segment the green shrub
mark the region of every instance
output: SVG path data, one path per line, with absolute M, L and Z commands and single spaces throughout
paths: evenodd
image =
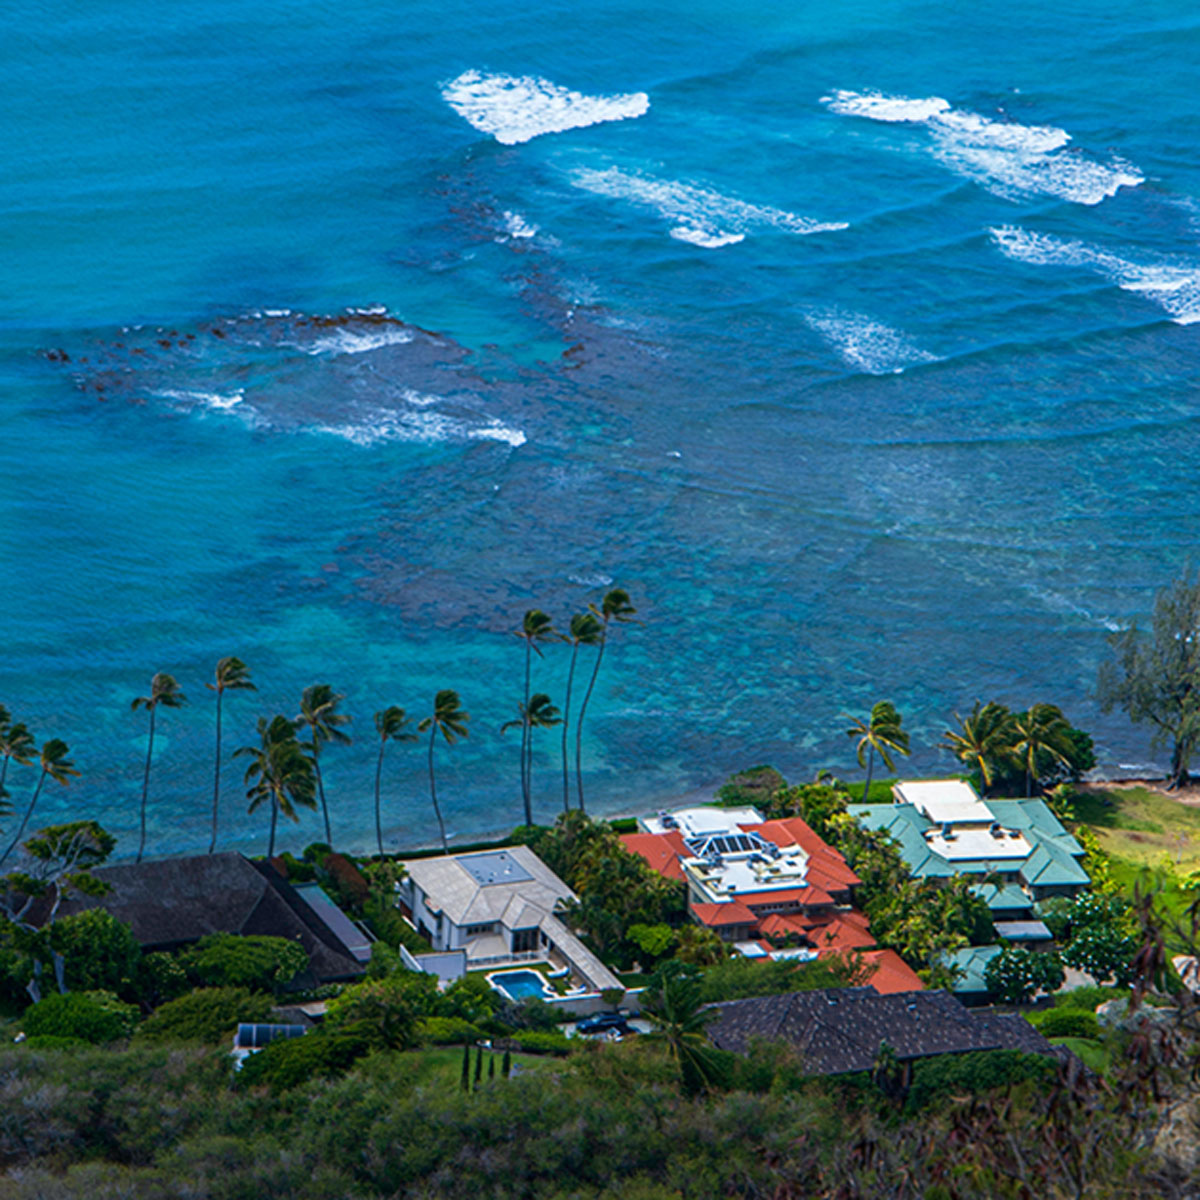
M 411 954 L 429 953 L 433 947 L 404 918 L 394 905 L 375 896 L 364 902 L 363 911 L 365 921 L 380 940 L 393 948 L 404 946 Z
M 440 995 L 437 1002 L 437 1011 L 439 1015 L 461 1018 L 471 1022 L 482 1022 L 494 1015 L 504 1000 L 497 991 L 491 987 L 485 976 L 479 973 L 471 973 L 457 980 Z
M 545 1032 L 533 1030 L 519 1030 L 510 1035 L 511 1040 L 522 1050 L 530 1053 L 563 1055 L 568 1054 L 576 1047 L 572 1040 L 557 1032 Z
M 229 1040 L 240 1022 L 264 1022 L 270 1020 L 272 1001 L 269 996 L 239 986 L 197 990 L 161 1005 L 140 1027 L 137 1034 L 139 1040 L 217 1045 Z
M 325 1024 L 331 1028 L 354 1026 L 371 1030 L 377 1046 L 400 1049 L 414 1046 L 416 1039 L 416 1019 L 434 1014 L 438 1003 L 437 979 L 433 975 L 404 971 L 383 979 L 372 979 L 345 989 L 342 994 L 329 1002 Z
M 73 991 L 104 990 L 116 993 L 128 1000 L 137 999 L 141 949 L 129 926 L 119 921 L 104 909 L 96 908 L 63 917 L 53 925 L 50 935 L 51 946 L 64 958 L 66 984 Z
M 1035 1023 L 1040 1032 L 1047 1038 L 1068 1037 L 1098 1038 L 1100 1034 L 1099 1022 L 1094 1013 L 1078 1009 L 1062 1008 L 1053 1008 L 1038 1016 Z
M 265 1084 L 275 1092 L 291 1089 L 316 1078 L 331 1078 L 345 1073 L 354 1063 L 375 1048 L 372 1032 L 359 1027 L 352 1026 L 337 1030 L 318 1030 L 297 1038 L 276 1041 L 246 1058 L 239 1073 L 239 1083 L 248 1086 Z
M 187 993 L 192 986 L 185 968 L 176 956 L 162 951 L 143 954 L 139 966 L 137 986 L 138 997 L 145 1006 L 156 1007 Z
M 1039 990 L 1054 992 L 1062 985 L 1064 975 L 1059 955 L 1055 951 L 1042 952 L 1032 951 L 1023 947 L 1006 945 L 999 954 L 989 960 L 984 969 L 984 981 L 991 995 L 1003 1002 L 1016 1004 L 1028 1002 Z
M 34 1035 L 26 1038 L 22 1045 L 28 1049 L 49 1049 L 53 1050 L 68 1049 L 79 1047 L 89 1047 L 91 1043 L 81 1038 L 72 1036 L 46 1035 Z
M 130 1036 L 137 1024 L 137 1009 L 121 1001 L 109 991 L 91 991 L 51 995 L 27 1008 L 22 1020 L 24 1030 L 29 1037 L 44 1036 L 76 1038 L 94 1044 L 103 1044 Z
M 289 939 L 263 936 L 243 936 L 221 933 L 203 938 L 179 956 L 179 961 L 195 985 L 211 987 L 238 986 L 264 990 L 275 990 L 286 985 L 308 966 L 308 957 L 302 947 Z
M 482 1032 L 479 1027 L 460 1017 L 433 1016 L 420 1019 L 416 1023 L 415 1031 L 418 1042 L 427 1045 L 455 1044 L 478 1041 Z
M 979 1092 L 1032 1080 L 1048 1084 L 1055 1076 L 1057 1068 L 1055 1060 L 1046 1056 L 1011 1050 L 996 1050 L 943 1055 L 918 1061 L 913 1065 L 912 1080 L 905 1106 L 907 1113 L 915 1113 L 944 1096 Z

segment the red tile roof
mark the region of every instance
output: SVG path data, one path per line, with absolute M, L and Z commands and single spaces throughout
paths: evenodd
M 683 881 L 684 875 L 679 860 L 688 853 L 682 834 L 676 829 L 663 834 L 635 833 L 621 835 L 620 839 L 625 848 L 641 857 L 652 869 L 668 878 Z
M 738 892 L 738 899 L 749 906 L 761 906 L 775 904 L 793 903 L 805 906 L 827 906 L 833 904 L 833 898 L 819 887 L 809 886 L 800 888 L 782 889 L 754 892 Z
M 742 826 L 743 830 L 752 830 L 764 838 L 782 847 L 795 844 L 800 846 L 811 856 L 810 870 L 814 867 L 818 868 L 834 886 L 833 890 L 841 890 L 861 882 L 849 867 L 840 853 L 826 843 L 798 816 Z
M 705 925 L 716 926 L 740 924 L 754 925 L 758 922 L 755 914 L 738 900 L 725 903 L 704 903 L 691 905 L 691 911 L 695 917 Z
M 866 982 L 879 993 L 886 994 L 920 990 L 924 990 L 924 985 L 915 971 L 905 963 L 895 951 L 890 949 L 865 951 L 862 955 L 863 962 L 871 965 L 875 968 Z

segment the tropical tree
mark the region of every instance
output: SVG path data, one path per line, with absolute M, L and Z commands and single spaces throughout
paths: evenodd
M 9 712 L 4 706 L 0 705 L 0 783 L 0 815 L 5 815 L 12 810 L 7 802 L 8 794 L 5 784 L 8 768 L 11 761 L 15 761 L 21 765 L 30 765 L 35 751 L 35 741 L 24 723 L 12 722 Z
M 449 852 L 444 823 L 437 800 L 433 750 L 436 734 L 440 730 L 447 744 L 452 745 L 460 738 L 468 737 L 467 723 L 470 715 L 461 710 L 460 696 L 455 690 L 446 689 L 436 692 L 433 714 L 422 719 L 418 726 L 419 732 L 430 731 L 428 763 L 431 797 L 439 828 L 443 851 Z
M 136 861 L 140 863 L 144 854 L 146 835 L 147 799 L 154 740 L 157 710 L 160 705 L 167 708 L 179 708 L 186 702 L 185 696 L 174 678 L 165 672 L 158 672 L 153 676 L 149 696 L 136 698 L 131 705 L 133 711 L 143 708 L 150 713 L 150 722 L 140 810 L 140 840 Z
M 679 1070 L 684 1089 L 693 1094 L 707 1089 L 716 1079 L 719 1069 L 716 1055 L 705 1031 L 706 1027 L 717 1015 L 716 1009 L 704 1008 L 702 998 L 702 974 L 696 967 L 675 960 L 669 960 L 661 965 L 641 997 L 641 1012 L 652 1024 L 653 1032 L 645 1036 L 647 1041 L 661 1043 Z
M 869 802 L 875 758 L 877 752 L 891 772 L 894 768 L 893 753 L 910 755 L 909 735 L 902 727 L 902 717 L 890 701 L 880 701 L 874 705 L 867 721 L 847 716 L 854 723 L 846 732 L 849 737 L 858 739 L 856 744 L 857 762 L 867 771 L 863 797 L 864 802 Z
M 20 840 L 34 811 L 46 779 L 50 778 L 64 786 L 68 786 L 70 777 L 81 775 L 68 758 L 69 748 L 65 742 L 56 738 L 48 741 L 44 744 L 39 754 L 40 775 L 36 786 L 16 834 L 0 857 L 0 864 L 4 863 L 10 856 Z
M 345 698 L 344 694 L 336 693 L 328 683 L 307 687 L 302 694 L 300 713 L 294 720 L 298 728 L 308 728 L 311 735 L 309 745 L 324 822 L 326 843 L 332 846 L 331 827 L 319 759 L 321 747 L 326 743 L 349 744 L 352 739 L 340 729 L 351 720 L 349 716 L 337 711 L 338 706 Z
M 585 809 L 581 765 L 581 751 L 583 723 L 599 672 L 607 642 L 610 622 L 625 623 L 633 621 L 637 611 L 625 589 L 615 588 L 605 594 L 599 607 L 589 604 L 589 612 L 601 621 L 601 627 L 597 653 L 576 724 L 575 752 L 577 789 L 580 809 Z
M 518 719 L 507 722 L 500 728 L 502 733 L 510 728 L 519 726 L 522 730 L 522 768 L 525 826 L 533 825 L 531 781 L 532 771 L 532 731 L 536 728 L 550 728 L 563 722 L 560 712 L 546 693 L 535 693 L 525 705 L 520 706 Z
M 1014 717 L 1011 728 L 1012 737 L 1011 752 L 1021 763 L 1025 776 L 1025 796 L 1032 796 L 1033 783 L 1037 777 L 1037 762 L 1039 755 L 1048 756 L 1069 768 L 1075 748 L 1070 736 L 1071 728 L 1058 707 L 1047 703 L 1039 703 L 1031 706 L 1029 710 Z
M 598 644 L 603 634 L 603 627 L 599 619 L 590 610 L 575 614 L 571 619 L 568 638 L 572 648 L 563 712 L 561 741 L 563 782 L 563 801 L 564 811 L 569 811 L 569 768 L 568 735 L 572 689 L 579 647 L 583 645 L 593 646 Z
M 248 785 L 246 795 L 251 802 L 247 811 L 252 813 L 265 804 L 269 804 L 271 812 L 268 857 L 273 857 L 278 816 L 282 814 L 297 822 L 296 806 L 313 810 L 317 808 L 316 799 L 315 765 L 306 745 L 297 739 L 298 724 L 281 715 L 277 715 L 269 721 L 261 716 L 257 723 L 259 745 L 241 747 L 234 752 L 234 757 L 248 757 L 250 761 L 243 780 Z
M 1200 574 L 1193 582 L 1187 573 L 1157 592 L 1150 631 L 1143 634 L 1135 621 L 1128 629 L 1112 634 L 1108 640 L 1114 657 L 1099 668 L 1097 695 L 1104 712 L 1120 706 L 1134 723 L 1148 723 L 1153 727 L 1152 746 L 1171 742 L 1170 788 L 1178 788 L 1188 783 L 1190 759 L 1200 741 Z
M 218 834 L 218 826 L 221 756 L 222 712 L 223 693 L 227 690 L 256 690 L 247 667 L 238 657 L 229 656 L 219 659 L 215 669 L 215 681 L 206 683 L 206 687 L 216 693 L 216 730 L 212 827 L 209 854 L 214 853 Z
M 1010 753 L 1013 742 L 1012 727 L 1013 717 L 1008 708 L 995 702 L 981 703 L 977 700 L 970 715 L 965 718 L 956 713 L 955 718 L 959 724 L 959 730 L 946 730 L 940 748 L 950 750 L 968 769 L 977 769 L 981 777 L 985 796 L 992 787 L 997 767 Z
M 525 642 L 525 668 L 522 712 L 528 711 L 530 705 L 531 671 L 532 654 L 536 652 L 540 658 L 542 654 L 541 644 L 562 639 L 560 635 L 555 631 L 550 617 L 540 609 L 526 610 L 521 625 L 513 634 Z M 531 807 L 530 782 L 528 772 L 530 727 L 527 722 L 521 722 L 522 734 L 520 756 L 522 796 L 527 813 Z
M 380 740 L 375 779 L 375 820 L 379 856 L 383 856 L 381 821 L 381 775 L 385 749 L 389 740 L 397 742 L 416 742 L 416 736 L 407 729 L 411 722 L 404 709 L 396 706 L 391 706 L 374 714 L 375 728 Z

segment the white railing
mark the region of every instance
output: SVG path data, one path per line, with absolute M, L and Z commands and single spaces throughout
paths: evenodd
M 527 951 L 525 952 L 513 952 L 505 955 L 476 957 L 468 957 L 468 969 L 473 969 L 484 966 L 522 962 L 546 961 L 546 955 L 544 951 Z

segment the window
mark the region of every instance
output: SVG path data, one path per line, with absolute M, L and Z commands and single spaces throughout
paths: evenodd
M 536 926 L 531 928 L 516 929 L 512 930 L 512 953 L 518 953 L 536 951 L 539 947 L 539 930 Z
M 482 924 L 467 925 L 464 932 L 467 937 L 472 937 L 493 932 L 495 928 L 495 923 L 482 923 Z

